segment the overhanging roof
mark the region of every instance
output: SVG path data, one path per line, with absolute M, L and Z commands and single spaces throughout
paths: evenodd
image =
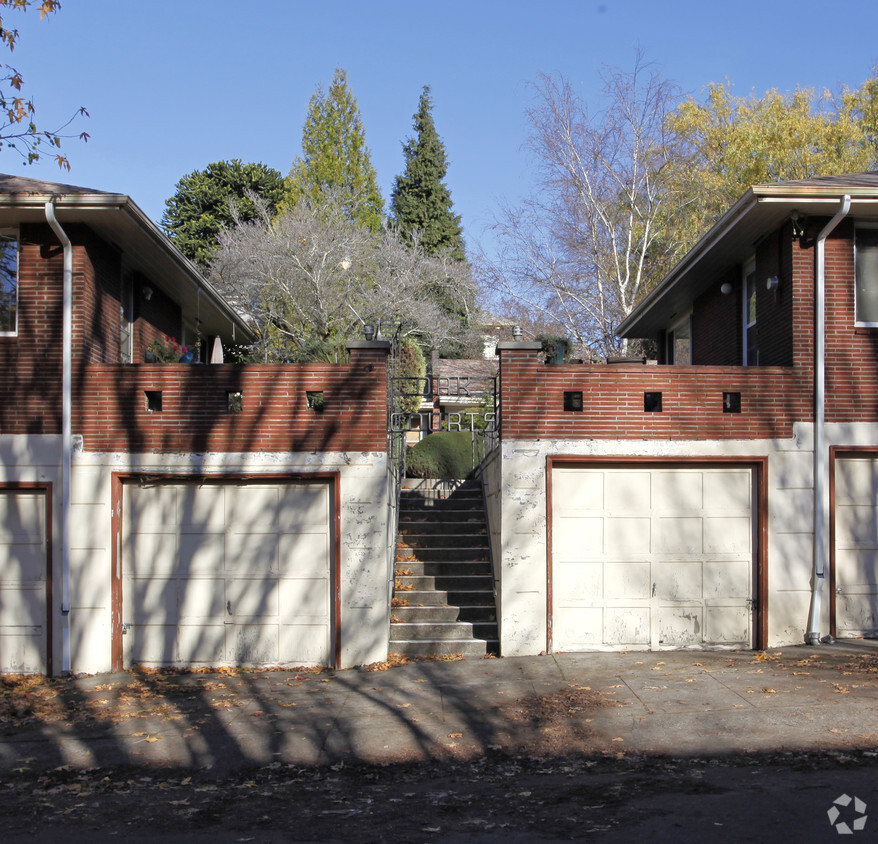
M 658 285 L 619 325 L 618 334 L 624 338 L 651 338 L 691 307 L 692 302 L 718 282 L 717 276 L 732 267 L 741 264 L 754 253 L 757 244 L 767 235 L 775 230 L 795 212 L 804 217 L 829 218 L 837 212 L 843 195 L 851 195 L 851 216 L 861 220 L 878 220 L 878 172 L 816 178 L 753 186 L 739 199 Z
M 126 195 L 102 192 L 80 187 L 0 174 L 0 227 L 16 226 L 22 223 L 46 223 L 45 206 L 48 201 L 54 203 L 56 218 L 61 225 L 79 223 L 87 225 L 103 239 L 125 254 L 127 265 L 148 275 L 151 285 L 166 293 L 181 306 L 185 318 L 194 322 L 200 318 L 200 330 L 205 335 L 218 335 L 229 341 L 234 335 L 237 340 L 251 340 L 251 333 L 244 321 L 202 275 L 197 267 L 178 250 L 152 220 Z

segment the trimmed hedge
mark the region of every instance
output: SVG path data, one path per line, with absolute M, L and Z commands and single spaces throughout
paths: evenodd
M 472 439 L 469 432 L 454 432 L 443 431 L 430 434 L 410 449 L 407 456 L 407 476 L 414 478 L 464 479 L 472 475 Z

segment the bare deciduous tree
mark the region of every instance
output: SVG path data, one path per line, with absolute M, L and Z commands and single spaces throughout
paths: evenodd
M 659 222 L 669 196 L 662 179 L 673 152 L 664 121 L 677 100 L 676 88 L 637 56 L 633 71 L 608 70 L 604 76 L 605 109 L 591 112 L 567 80 L 543 75 L 536 85 L 537 103 L 528 113 L 531 129 L 529 143 L 539 169 L 538 193 L 518 208 L 507 208 L 495 227 L 501 245 L 498 259 L 481 267 L 482 280 L 495 294 L 515 299 L 544 320 L 559 322 L 577 345 L 593 354 L 618 354 L 627 348 L 615 333 L 617 325 L 667 269 L 677 250 L 665 241 Z
M 239 221 L 220 235 L 220 244 L 211 266 L 211 276 L 216 286 L 248 316 L 258 338 L 254 351 L 257 358 L 266 362 L 312 358 L 321 345 L 342 345 L 346 340 L 362 338 L 362 322 L 382 325 L 387 333 L 402 325 L 402 331 L 429 347 L 448 350 L 466 335 L 460 324 L 437 301 L 436 293 L 444 293 L 460 308 L 471 309 L 476 290 L 468 265 L 453 260 L 450 254 L 425 255 L 417 244 L 402 244 L 393 230 L 371 231 L 350 216 L 351 200 L 342 189 L 330 190 L 318 201 L 306 198 L 274 218 L 262 207 L 256 222 Z

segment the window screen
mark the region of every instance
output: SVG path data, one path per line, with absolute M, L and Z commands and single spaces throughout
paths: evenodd
M 856 323 L 878 325 L 878 228 L 857 228 L 856 232 L 856 261 L 855 270 L 856 278 L 855 282 L 856 298 Z

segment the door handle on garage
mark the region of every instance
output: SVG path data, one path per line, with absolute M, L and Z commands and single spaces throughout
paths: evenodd
M 228 601 L 227 602 L 227 613 L 232 616 L 232 611 L 231 604 L 230 600 Z
M 654 597 L 655 597 L 656 593 L 656 585 L 655 581 L 652 585 L 652 591 L 651 596 Z

